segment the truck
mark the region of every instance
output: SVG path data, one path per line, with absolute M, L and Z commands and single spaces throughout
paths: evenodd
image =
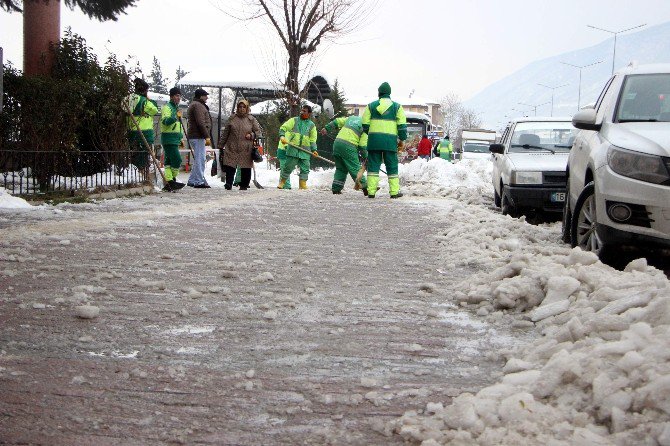
M 459 138 L 460 142 L 455 151 L 455 159 L 461 160 L 464 159 L 490 159 L 491 155 L 489 151 L 489 146 L 496 142 L 496 132 L 492 130 L 480 129 L 462 129 L 459 133 Z

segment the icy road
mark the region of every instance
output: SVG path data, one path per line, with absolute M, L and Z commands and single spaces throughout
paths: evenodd
M 485 167 L 455 166 L 436 160 L 407 165 L 401 173 L 406 198 L 391 201 L 382 191 L 374 201 L 350 190 L 336 197 L 327 192 L 328 174 L 314 175 L 312 191 L 277 191 L 265 175 L 266 190 L 230 191 L 217 188 L 76 205 L 62 205 L 0 212 L 0 444 L 334 444 L 338 445 L 403 444 L 670 444 L 668 359 L 670 303 L 667 277 L 641 260 L 619 272 L 559 242 L 560 224 L 533 225 L 495 213 L 487 194 Z

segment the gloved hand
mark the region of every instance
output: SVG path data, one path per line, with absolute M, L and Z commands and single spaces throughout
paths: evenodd
M 180 140 L 179 147 L 181 149 L 183 149 L 185 146 L 184 140 Z
M 397 148 L 399 152 L 404 151 L 404 147 L 405 147 L 404 141 L 399 141 L 397 145 Z
M 252 138 L 252 137 L 251 133 L 247 133 L 246 135 L 245 133 L 245 139 L 247 140 L 251 140 Z
M 211 140 L 210 138 L 206 138 L 205 141 L 205 146 L 211 146 Z
M 178 110 L 176 114 L 177 118 L 180 119 L 182 118 L 182 111 L 180 110 Z
M 318 157 L 319 155 L 317 151 L 315 149 L 312 153 L 312 154 L 314 157 Z
M 322 134 L 320 135 L 324 135 L 324 136 L 328 134 L 328 132 L 326 128 L 323 128 L 320 133 Z
M 280 138 L 280 142 L 283 144 L 288 144 L 288 140 L 283 136 Z

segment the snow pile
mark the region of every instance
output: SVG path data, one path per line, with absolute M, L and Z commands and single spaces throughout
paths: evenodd
M 409 191 L 411 195 L 448 197 L 462 199 L 468 202 L 479 202 L 482 194 L 493 195 L 491 179 L 492 163 L 487 160 L 466 160 L 456 163 L 452 163 L 439 158 L 434 158 L 428 161 L 421 159 L 414 160 L 408 164 L 401 164 L 399 171 L 403 192 Z
M 23 209 L 34 208 L 28 202 L 23 199 L 10 195 L 4 188 L 0 187 L 0 209 Z
M 388 426 L 407 440 L 423 441 L 423 445 L 448 444 L 515 445 L 519 444 L 586 445 L 670 444 L 670 283 L 662 272 L 648 266 L 644 258 L 631 262 L 623 272 L 602 264 L 595 255 L 576 249 L 538 247 L 534 255 L 518 249 L 525 241 L 507 241 L 509 252 L 498 268 L 471 278 L 463 287 L 468 291 L 455 297 L 464 305 L 475 304 L 491 313 L 490 318 L 502 318 L 502 310 L 520 314 L 521 322 L 531 326 L 534 321 L 544 336 L 507 357 L 503 379 L 475 394 L 463 393 L 445 407 L 440 402 L 429 404 L 422 413 L 411 411 Z M 485 242 L 477 249 L 486 250 Z

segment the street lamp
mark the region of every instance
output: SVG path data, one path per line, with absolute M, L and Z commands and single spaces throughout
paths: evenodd
M 579 76 L 578 97 L 578 105 L 577 110 L 579 111 L 580 107 L 581 93 L 582 71 L 583 68 L 589 67 L 603 62 L 602 60 L 600 61 L 589 64 L 580 66 L 565 62 L 560 62 L 560 63 L 574 67 L 579 69 Z
M 551 102 L 549 101 L 546 102 L 541 104 L 533 105 L 519 102 L 520 105 L 524 105 L 532 108 L 534 112 L 534 116 L 537 116 L 537 107 L 548 104 Z
M 551 115 L 553 118 L 554 93 L 554 90 L 560 88 L 561 88 L 566 86 L 570 84 L 565 84 L 558 86 L 554 86 L 554 87 L 539 83 L 537 84 L 540 86 L 544 86 L 542 87 L 548 88 L 552 90 L 551 103 Z
M 612 75 L 614 72 L 616 52 L 617 35 L 621 33 L 625 32 L 645 26 L 647 24 L 642 24 L 637 26 L 618 31 L 613 31 L 597 27 L 591 25 L 587 25 L 587 27 L 606 32 L 614 35 L 613 61 L 612 64 Z

